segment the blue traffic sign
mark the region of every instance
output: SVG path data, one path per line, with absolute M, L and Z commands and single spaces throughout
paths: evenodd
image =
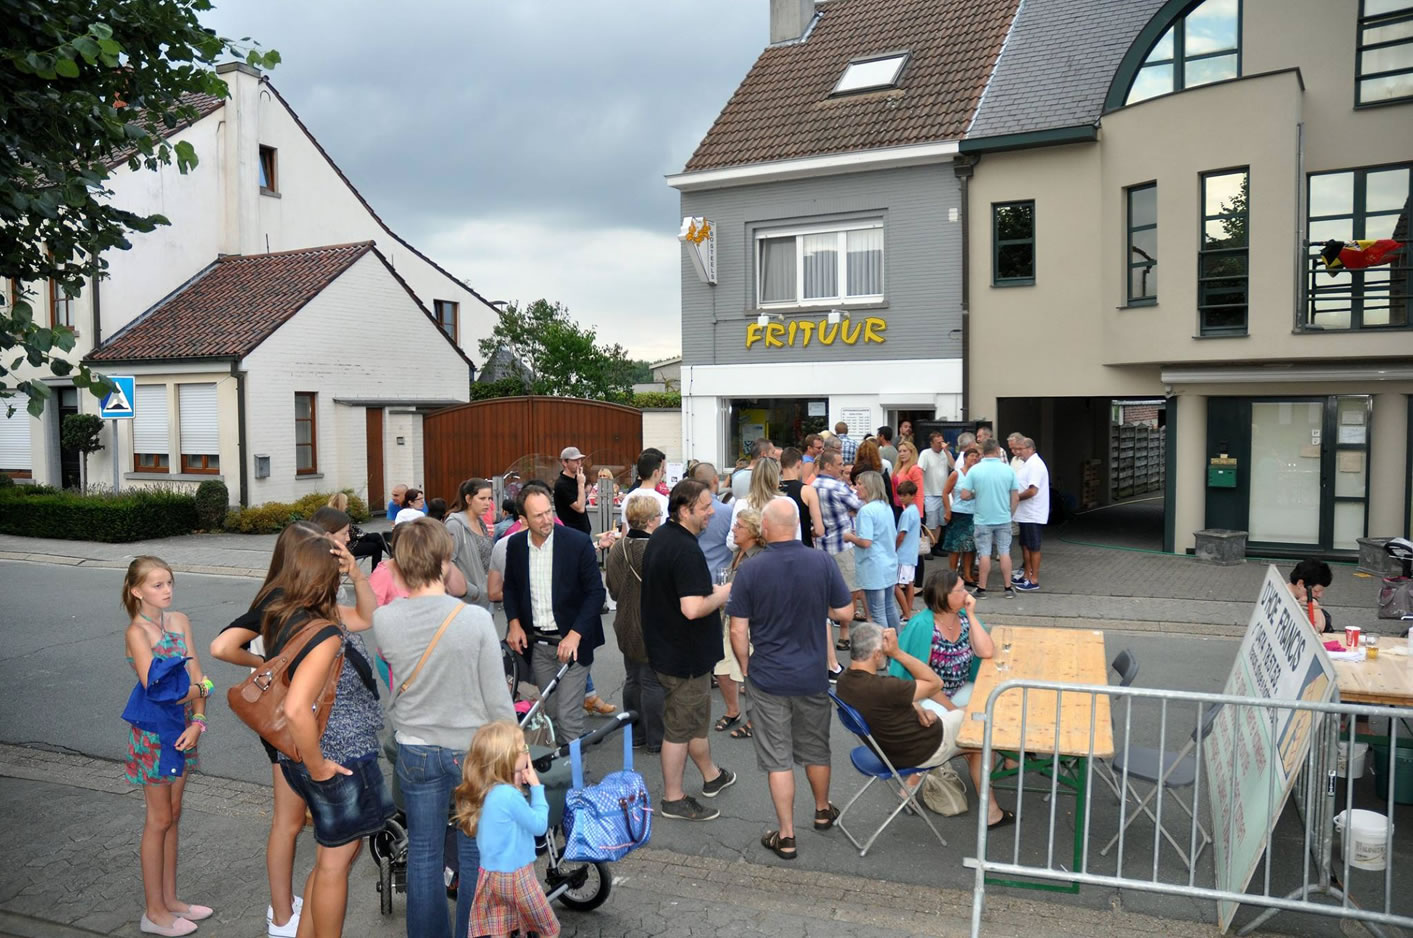
M 134 401 L 135 397 L 135 380 L 133 376 L 107 376 L 114 384 L 114 388 L 100 403 L 100 416 L 104 419 L 133 419 L 135 415 Z

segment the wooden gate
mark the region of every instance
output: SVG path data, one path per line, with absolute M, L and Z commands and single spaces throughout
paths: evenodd
M 429 497 L 442 497 L 452 504 L 461 481 L 474 477 L 490 478 L 515 469 L 525 476 L 538 475 L 551 479 L 559 469 L 558 457 L 564 447 L 575 446 L 588 456 L 585 467 L 592 481 L 597 469 L 607 467 L 616 472 L 634 463 L 642 448 L 642 411 L 628 406 L 569 398 L 529 396 L 493 399 L 454 406 L 425 416 L 423 423 L 425 474 L 424 485 Z

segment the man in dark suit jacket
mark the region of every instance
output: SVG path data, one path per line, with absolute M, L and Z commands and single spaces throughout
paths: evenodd
M 508 621 L 507 644 L 524 653 L 528 644 L 535 681 L 543 691 L 563 662 L 574 662 L 547 706 L 561 740 L 582 736 L 584 721 L 583 703 L 594 650 L 605 642 L 600 617 L 605 594 L 591 537 L 566 526 L 555 526 L 555 508 L 548 493 L 537 487 L 521 492 L 519 509 L 528 529 L 512 536 L 507 546 L 503 601 Z

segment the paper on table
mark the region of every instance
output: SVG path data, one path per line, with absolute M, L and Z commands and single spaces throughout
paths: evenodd
M 1366 653 L 1365 648 L 1361 647 L 1356 649 L 1351 649 L 1347 651 L 1332 651 L 1328 652 L 1328 656 L 1331 660 L 1340 661 L 1363 661 L 1366 657 Z

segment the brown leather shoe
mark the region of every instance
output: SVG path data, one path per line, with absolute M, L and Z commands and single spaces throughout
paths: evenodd
M 584 708 L 586 712 L 599 715 L 608 715 L 617 712 L 617 707 L 603 700 L 595 694 L 584 699 Z

